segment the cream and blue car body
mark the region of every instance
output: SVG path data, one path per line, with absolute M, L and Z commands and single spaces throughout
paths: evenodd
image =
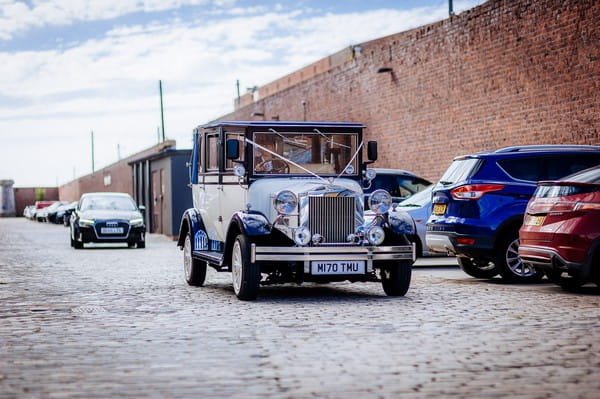
M 363 125 L 354 123 L 312 122 L 216 122 L 194 130 L 194 149 L 189 166 L 194 205 L 183 214 L 177 243 L 184 253 L 184 270 L 187 284 L 199 286 L 204 284 L 207 266 L 232 274 L 234 293 L 242 300 L 256 299 L 260 285 L 294 282 L 381 281 L 387 295 L 404 295 L 409 288 L 415 248 L 412 238 L 416 234 L 414 222 L 407 213 L 393 211 L 390 194 L 380 189 L 370 196 L 370 208 L 376 212 L 366 219 L 364 213 L 363 190 L 374 176 L 366 167 L 377 159 L 376 142 L 362 143 Z M 363 152 L 368 158 L 363 162 Z

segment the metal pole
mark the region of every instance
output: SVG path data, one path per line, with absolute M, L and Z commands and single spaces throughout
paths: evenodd
M 236 80 L 237 94 L 237 98 L 238 108 L 240 104 L 240 84 L 239 80 L 240 79 Z
M 162 86 L 162 82 L 163 81 L 159 80 L 160 104 L 161 108 L 161 114 L 162 134 L 162 140 L 164 143 L 165 139 L 165 135 L 164 120 L 163 103 Z
M 157 142 L 160 143 L 160 128 L 161 127 L 157 126 Z
M 453 16 L 454 15 L 453 6 L 453 0 L 448 0 L 449 10 L 449 16 Z
M 94 134 L 92 129 L 91 134 L 91 150 L 92 168 L 92 172 L 93 174 L 95 170 L 94 153 Z
M 121 160 L 120 145 L 121 144 L 117 144 L 117 152 L 119 162 Z

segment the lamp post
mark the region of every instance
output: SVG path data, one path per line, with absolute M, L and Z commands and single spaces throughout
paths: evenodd
M 163 81 L 159 80 L 160 104 L 161 112 L 162 136 L 162 140 L 164 143 L 165 139 L 165 134 L 164 121 L 163 102 L 162 86 L 162 82 Z

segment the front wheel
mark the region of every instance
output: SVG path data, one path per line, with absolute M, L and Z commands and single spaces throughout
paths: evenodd
M 389 296 L 404 296 L 408 290 L 410 285 L 412 270 L 412 262 L 400 262 L 395 264 L 389 264 L 381 269 L 381 281 L 384 292 Z
M 495 263 L 499 273 L 505 281 L 519 283 L 527 283 L 538 282 L 543 278 L 544 274 L 541 270 L 536 268 L 530 264 L 522 262 L 518 255 L 519 241 L 518 231 L 515 230 L 502 237 L 500 237 L 496 252 Z
M 460 268 L 467 274 L 475 278 L 488 279 L 492 278 L 498 274 L 498 270 L 496 266 L 492 263 L 488 261 L 477 259 L 473 259 L 460 256 L 456 258 Z
M 204 284 L 206 276 L 207 266 L 206 262 L 201 261 L 193 258 L 192 255 L 192 249 L 191 240 L 189 235 L 187 235 L 185 241 L 183 250 L 184 254 L 184 266 L 185 278 L 188 285 L 195 286 L 201 286 Z M 138 241 L 138 248 L 140 248 L 139 243 Z
M 234 243 L 231 256 L 232 279 L 234 292 L 239 300 L 254 300 L 258 295 L 260 282 L 261 278 L 260 267 L 257 263 L 252 263 L 250 256 L 250 247 L 247 239 L 243 234 L 239 234 Z

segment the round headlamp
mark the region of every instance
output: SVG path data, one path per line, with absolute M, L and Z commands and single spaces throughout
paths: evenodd
M 274 207 L 276 211 L 280 214 L 289 214 L 295 211 L 297 208 L 298 201 L 296 195 L 291 191 L 287 190 L 283 190 L 278 193 L 275 197 L 274 202 Z
M 391 208 L 392 202 L 392 198 L 390 194 L 386 190 L 378 189 L 373 192 L 369 198 L 369 206 L 371 210 L 378 214 L 383 214 L 387 212 Z
M 370 181 L 374 179 L 375 178 L 377 174 L 375 170 L 373 169 L 367 169 L 365 172 L 365 178 Z
M 375 246 L 379 245 L 383 242 L 385 238 L 385 234 L 383 229 L 379 226 L 373 226 L 367 230 L 366 238 L 371 245 L 375 245 Z
M 310 230 L 306 227 L 302 226 L 297 228 L 296 228 L 294 232 L 294 241 L 297 245 L 302 246 L 307 246 L 311 239 L 311 235 Z
M 243 177 L 245 173 L 245 169 L 243 165 L 237 164 L 233 166 L 234 175 L 238 177 Z

